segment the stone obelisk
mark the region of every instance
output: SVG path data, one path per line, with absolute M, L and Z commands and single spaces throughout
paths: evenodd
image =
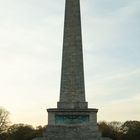
M 63 51 L 62 64 L 61 82 L 60 93 L 60 99 L 58 103 L 57 104 L 57 108 L 47 109 L 48 113 L 48 124 L 46 130 L 43 135 L 44 136 L 38 140 L 100 140 L 102 139 L 98 130 L 97 121 L 97 114 L 98 110 L 93 108 L 88 109 L 88 105 L 85 99 L 85 95 L 84 74 L 83 61 L 82 40 L 81 25 L 80 4 L 80 0 L 66 0 L 65 14 L 64 33 Z
M 85 94 L 84 79 L 83 60 L 82 42 L 81 25 L 80 6 L 80 1 L 78 0 L 66 0 L 65 16 L 64 31 L 63 53 L 62 64 L 61 86 L 60 93 L 60 100 L 58 103 L 58 108 L 64 108 L 69 109 L 67 108 L 73 109 L 78 108 L 78 109 L 82 108 L 87 108 L 87 102 L 85 102 Z

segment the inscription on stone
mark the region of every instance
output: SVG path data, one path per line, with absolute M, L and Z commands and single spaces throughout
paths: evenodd
M 89 115 L 56 115 L 55 118 L 55 123 L 58 124 L 84 124 L 89 122 Z

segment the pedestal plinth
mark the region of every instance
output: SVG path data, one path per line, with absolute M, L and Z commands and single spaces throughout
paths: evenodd
M 46 130 L 44 134 L 43 135 L 45 139 L 46 140 L 100 140 L 100 134 L 98 130 L 97 121 L 97 114 L 98 110 L 96 109 L 48 109 L 48 125 Z
M 97 115 L 98 109 L 61 109 L 55 108 L 57 109 L 47 109 L 48 113 L 48 125 L 56 125 L 54 126 L 58 125 L 65 126 L 71 125 L 69 126 L 79 125 L 77 126 L 82 125 L 97 125 Z

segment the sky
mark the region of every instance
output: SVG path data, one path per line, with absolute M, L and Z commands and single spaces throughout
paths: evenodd
M 46 109 L 56 107 L 56 104 L 59 99 L 60 88 L 61 66 L 62 49 L 63 39 L 64 14 L 65 0 L 0 0 L 0 105 L 6 108 L 10 113 L 10 119 L 12 123 L 22 123 L 34 125 L 34 126 L 47 124 L 47 114 Z M 119 0 L 115 1 L 111 0 L 81 0 L 82 27 L 84 62 L 85 79 L 86 95 L 86 99 L 89 103 L 89 108 L 99 108 L 98 121 L 113 121 L 140 120 L 140 37 L 140 0 Z

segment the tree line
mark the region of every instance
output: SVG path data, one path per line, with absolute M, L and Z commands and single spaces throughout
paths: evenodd
M 42 133 L 45 131 L 46 127 L 47 126 L 39 126 L 35 128 L 33 126 L 26 124 L 15 124 L 11 125 L 9 119 L 9 112 L 3 108 L 1 106 L 0 109 L 0 140 L 32 140 L 33 138 L 42 136 Z M 103 138 L 104 137 L 108 137 L 112 139 L 113 140 L 140 140 L 140 121 L 129 121 L 123 122 L 125 123 L 115 121 L 113 122 L 108 122 L 102 121 L 98 123 L 100 132 L 101 132 Z
M 99 128 L 101 132 L 103 137 L 108 137 L 114 140 L 140 140 L 140 121 L 129 121 L 123 122 L 125 123 L 115 121 L 113 122 L 108 122 L 110 123 L 103 121 L 101 122 L 99 122 Z

